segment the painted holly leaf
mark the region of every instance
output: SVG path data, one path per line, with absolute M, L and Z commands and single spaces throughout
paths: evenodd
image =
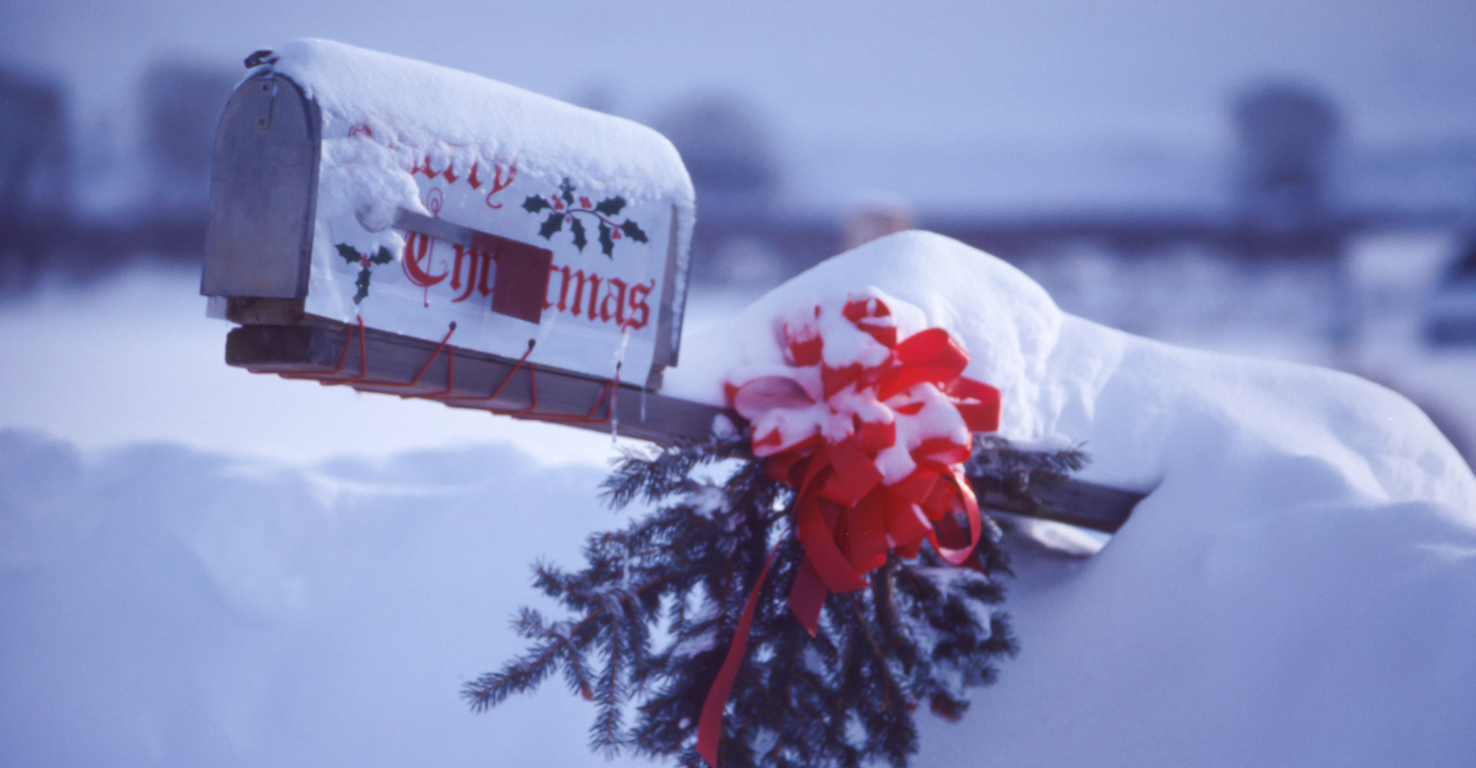
M 575 199 L 574 193 L 575 187 L 566 176 L 563 180 L 560 186 L 562 193 L 560 197 L 564 200 L 566 204 L 572 206 Z
M 603 254 L 613 259 L 613 254 L 614 242 L 611 236 L 612 230 L 606 223 L 601 222 L 599 226 L 599 240 Z
M 613 216 L 618 215 L 627 202 L 621 196 L 617 196 L 601 201 L 594 209 L 596 212 L 606 216 Z
M 628 220 L 621 224 L 620 228 L 626 236 L 638 242 L 644 243 L 648 242 L 647 236 L 639 227 L 635 222 Z
M 368 296 L 371 271 L 366 267 L 361 270 L 356 280 L 355 284 L 358 289 L 353 299 L 355 304 L 359 304 L 362 300 Z
M 571 231 L 573 234 L 573 243 L 581 252 L 587 243 L 584 225 L 576 218 L 571 221 Z
M 361 257 L 358 251 L 352 247 L 346 244 L 337 244 L 336 248 L 340 257 L 344 258 L 347 263 L 351 264 L 355 264 L 359 262 Z
M 541 196 L 528 196 L 522 205 L 525 210 L 531 213 L 537 213 L 544 209 L 549 207 L 549 203 Z
M 376 264 L 385 264 L 389 263 L 393 260 L 393 256 L 387 248 L 383 246 L 381 247 L 376 255 L 369 260 Z
M 565 214 L 559 212 L 549 213 L 548 217 L 542 224 L 539 234 L 547 239 L 551 239 L 551 234 L 561 231 Z

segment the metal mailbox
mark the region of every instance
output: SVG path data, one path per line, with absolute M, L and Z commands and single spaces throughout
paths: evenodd
M 256 66 L 228 102 L 217 131 L 202 289 L 216 313 L 246 325 L 299 325 L 385 334 L 454 347 L 458 353 L 522 362 L 556 391 L 562 375 L 649 389 L 659 388 L 661 370 L 677 363 L 695 206 L 691 183 L 675 149 L 660 134 L 632 122 L 565 104 L 470 74 L 326 41 L 303 40 L 247 60 Z M 379 380 L 362 360 L 359 384 Z

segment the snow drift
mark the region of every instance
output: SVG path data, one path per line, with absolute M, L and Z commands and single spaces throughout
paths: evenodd
M 1346 374 L 1305 366 L 1196 352 L 1142 339 L 1064 314 L 1029 278 L 992 257 L 941 236 L 913 232 L 885 238 L 817 266 L 691 342 L 682 368 L 668 376 L 672 392 L 713 402 L 721 397 L 719 372 L 733 362 L 759 366 L 780 359 L 774 323 L 790 307 L 875 286 L 921 310 L 928 326 L 941 326 L 963 341 L 972 357 L 967 373 L 1003 390 L 1002 433 L 1015 440 L 1083 441 L 1094 462 L 1081 478 L 1151 493 L 1102 553 L 1079 565 L 1031 564 L 1006 607 L 1015 615 L 1023 650 L 960 728 L 932 727 L 924 741 L 924 763 L 1024 765 L 1465 765 L 1476 755 L 1476 612 L 1476 482 L 1458 453 L 1417 407 L 1387 389 Z
M 534 558 L 574 561 L 585 533 L 617 522 L 594 498 L 602 471 L 589 465 L 544 466 L 513 445 L 404 453 L 387 461 L 338 458 L 307 469 L 153 443 L 89 454 L 33 433 L 0 430 L 0 766 L 134 766 L 601 765 L 582 745 L 588 710 L 583 701 L 555 688 L 486 716 L 472 716 L 458 696 L 461 684 L 522 649 L 506 624 L 519 605 L 543 606 L 527 586 Z
M 1008 602 L 1023 649 L 957 726 L 926 718 L 920 765 L 1423 765 L 1469 765 L 1476 746 L 1476 478 L 1424 415 L 1400 396 L 1354 377 L 1308 367 L 1193 352 L 1137 338 L 1061 313 L 1040 288 L 1003 262 L 939 236 L 906 232 L 821 264 L 688 344 L 682 366 L 668 374 L 668 392 L 716 402 L 727 370 L 774 362 L 774 318 L 824 297 L 877 287 L 964 341 L 973 359 L 966 374 L 1002 389 L 1004 434 L 1017 440 L 1084 441 L 1095 462 L 1083 478 L 1149 492 L 1125 527 L 1095 557 L 1079 561 L 1023 548 Z M 86 455 L 35 434 L 0 434 L 0 762 L 37 765 L 601 764 L 580 745 L 591 713 L 578 698 L 553 689 L 474 718 L 456 697 L 460 682 L 497 665 L 521 647 L 504 624 L 516 604 L 537 604 L 525 568 L 537 555 L 571 563 L 585 531 L 617 525 L 595 500 L 596 467 L 542 465 L 511 445 L 406 454 L 381 463 L 344 459 L 304 469 L 153 445 Z

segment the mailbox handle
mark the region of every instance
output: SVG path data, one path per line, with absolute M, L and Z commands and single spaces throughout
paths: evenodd
M 477 234 L 485 234 L 473 229 L 413 212 L 399 207 L 393 226 L 399 229 L 418 233 L 454 244 L 471 247 Z

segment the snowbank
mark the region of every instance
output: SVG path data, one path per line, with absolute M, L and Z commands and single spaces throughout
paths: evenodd
M 458 697 L 460 686 L 523 649 L 506 624 L 519 605 L 542 605 L 530 587 L 530 564 L 539 557 L 574 563 L 585 534 L 618 522 L 594 497 L 604 469 L 591 465 L 545 466 L 511 445 L 404 453 L 387 460 L 336 459 L 305 469 L 154 443 L 91 453 L 33 433 L 0 430 L 0 766 L 140 766 L 607 765 L 582 745 L 589 705 L 556 686 L 487 715 L 473 716 Z
M 909 233 L 879 241 L 823 264 L 688 344 L 683 365 L 669 374 L 669 389 L 714 400 L 726 369 L 774 359 L 771 318 L 823 295 L 876 286 L 964 340 L 974 358 L 967 374 L 999 386 L 1005 395 L 1004 431 L 1012 437 L 1084 439 L 1095 460 L 1089 479 L 1152 492 L 1097 556 L 1077 561 L 1020 551 L 1007 604 L 1023 648 L 958 726 L 925 717 L 921 766 L 1022 766 L 1469 765 L 1476 748 L 1476 522 L 1472 474 L 1417 409 L 1381 387 L 1329 371 L 1186 351 L 1129 336 L 1061 313 L 1038 286 L 991 257 L 937 236 Z M 336 460 L 302 468 L 157 444 L 86 453 L 31 433 L 0 432 L 0 765 L 602 765 L 582 744 L 593 710 L 557 686 L 476 717 L 456 698 L 460 684 L 522 650 L 506 621 L 518 604 L 539 604 L 526 579 L 533 558 L 574 563 L 584 533 L 619 524 L 595 499 L 598 466 L 545 464 L 511 445 L 418 452 L 377 460 Z M 267 382 L 284 396 L 299 385 Z
M 1391 391 L 1349 375 L 1305 366 L 1202 353 L 1138 338 L 1062 313 L 1038 285 L 1001 261 L 941 236 L 912 232 L 886 238 L 822 263 L 689 343 L 681 368 L 668 374 L 668 392 L 714 402 L 731 361 L 760 366 L 780 359 L 774 324 L 790 307 L 875 286 L 921 310 L 928 325 L 944 327 L 964 342 L 972 356 L 968 374 L 1003 390 L 1002 433 L 1016 440 L 1083 440 L 1094 461 L 1083 478 L 1151 493 L 1102 553 L 1081 565 L 1025 562 L 1025 577 L 1009 602 L 1024 649 L 961 727 L 931 727 L 924 749 L 925 764 L 1078 765 L 1466 765 L 1476 752 L 1476 611 L 1476 479 L 1451 445 L 1416 407 Z

